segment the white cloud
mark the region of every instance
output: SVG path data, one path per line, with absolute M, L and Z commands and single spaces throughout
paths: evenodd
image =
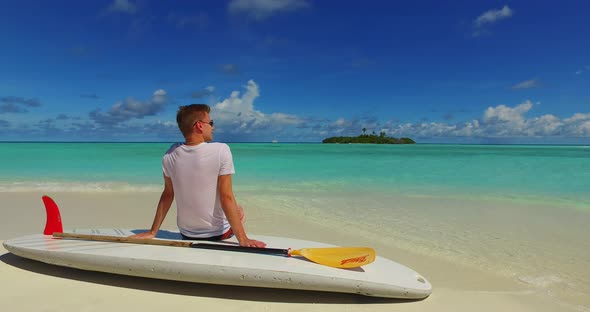
M 140 101 L 130 97 L 123 101 L 118 102 L 111 106 L 110 110 L 104 113 L 97 109 L 89 113 L 89 117 L 97 123 L 106 126 L 111 126 L 119 124 L 132 119 L 142 119 L 147 116 L 153 116 L 160 112 L 166 105 L 168 101 L 167 92 L 162 89 L 158 89 L 153 94 L 151 99 L 146 101 Z
M 114 2 L 107 9 L 111 12 L 122 13 L 135 14 L 137 10 L 137 6 L 127 0 L 114 0 Z
M 0 97 L 0 102 L 5 103 L 10 103 L 17 104 L 29 107 L 37 107 L 41 106 L 41 105 L 40 101 L 36 98 L 31 98 L 27 99 L 23 97 L 9 96 L 3 96 L 5 97 Z
M 525 142 L 533 138 L 590 138 L 590 113 L 577 113 L 568 118 L 560 118 L 554 115 L 550 114 L 530 118 L 526 116 L 535 106 L 530 100 L 514 106 L 500 105 L 486 108 L 481 118 L 461 123 L 454 124 L 438 122 L 400 123 L 393 121 L 388 121 L 378 124 L 373 128 L 367 127 L 368 132 L 385 128 L 387 136 L 430 139 L 434 138 L 457 139 L 499 138 L 510 139 L 517 138 Z M 336 121 L 324 124 L 321 128 L 313 131 L 319 135 L 358 135 L 365 121 L 353 120 L 346 120 L 341 118 Z
M 202 89 L 191 93 L 191 97 L 194 98 L 201 98 L 213 95 L 215 91 L 215 90 L 214 86 L 208 86 Z
M 162 89 L 159 89 L 154 92 L 152 99 L 153 102 L 159 104 L 165 103 L 167 100 L 167 93 L 166 91 Z
M 571 134 L 575 136 L 590 136 L 590 113 L 586 114 L 582 113 L 576 113 L 571 117 L 564 120 L 565 133 Z
M 579 75 L 585 72 L 586 71 L 590 70 L 590 65 L 588 66 L 586 66 L 580 69 L 575 72 L 576 75 Z
M 529 79 L 531 80 L 526 80 L 518 83 L 513 86 L 512 85 L 512 89 L 526 89 L 539 87 L 539 81 L 536 79 Z
M 581 121 L 590 120 L 590 114 L 576 113 L 570 118 L 566 119 L 567 122 L 576 122 Z
M 558 135 L 564 123 L 557 117 L 551 114 L 547 114 L 542 116 L 531 119 L 526 122 L 526 126 L 524 134 L 530 136 L 552 136 Z
M 508 18 L 514 15 L 514 11 L 505 5 L 502 9 L 496 10 L 492 9 L 485 12 L 478 17 L 474 22 L 475 26 L 480 27 L 486 24 L 492 24 L 500 20 Z
M 223 64 L 220 66 L 220 70 L 224 73 L 230 75 L 234 75 L 239 73 L 239 70 L 237 65 L 235 64 Z
M 587 142 L 590 138 L 590 113 L 577 113 L 564 119 L 551 114 L 532 117 L 527 116 L 537 105 L 528 100 L 515 106 L 505 105 L 490 106 L 484 110 L 479 118 L 460 123 L 438 122 L 400 122 L 394 119 L 382 121 L 375 117 L 353 118 L 348 119 L 342 117 L 332 120 L 305 118 L 283 112 L 266 113 L 257 109 L 255 104 L 261 93 L 256 81 L 250 80 L 244 87 L 244 92 L 232 91 L 230 96 L 212 106 L 212 117 L 216 122 L 216 133 L 221 134 L 218 138 L 227 141 L 268 140 L 279 138 L 292 141 L 315 141 L 331 136 L 357 136 L 365 127 L 368 133 L 385 131 L 388 136 L 413 138 L 419 142 L 429 141 L 464 142 L 534 142 L 538 140 L 545 142 L 563 142 L 569 138 L 577 142 Z M 159 116 L 168 102 L 168 93 L 162 89 L 155 90 L 150 99 L 142 101 L 131 98 L 115 103 L 105 112 L 98 110 L 90 111 L 88 122 L 65 116 L 59 116 L 53 120 L 41 120 L 38 127 L 28 129 L 0 120 L 0 132 L 5 135 L 39 135 L 36 131 L 41 129 L 48 138 L 54 138 L 58 134 L 65 139 L 77 138 L 80 129 L 91 129 L 93 138 L 122 140 L 143 139 L 151 139 L 174 140 L 179 134 L 176 124 L 172 119 L 164 121 L 129 122 L 149 116 Z
M 473 36 L 477 37 L 481 35 L 486 32 L 486 27 L 496 23 L 501 20 L 503 20 L 512 17 L 515 11 L 506 5 L 501 9 L 495 9 L 489 10 L 485 12 L 476 18 L 473 23 L 474 27 Z
M 31 98 L 27 99 L 23 97 L 9 96 L 0 97 L 0 114 L 9 113 L 25 113 L 29 112 L 27 107 L 37 107 L 41 106 L 41 102 L 36 98 Z
M 300 118 L 294 115 L 278 112 L 267 114 L 255 109 L 254 101 L 260 96 L 259 87 L 253 80 L 249 80 L 246 86 L 246 92 L 242 94 L 238 91 L 233 91 L 229 97 L 213 106 L 212 110 L 212 114 L 216 122 L 220 124 L 218 131 L 223 133 L 246 134 L 250 134 L 259 131 L 273 129 L 277 130 L 287 126 L 294 126 L 303 122 Z
M 483 117 L 483 121 L 487 123 L 506 122 L 517 124 L 522 123 L 524 119 L 523 115 L 531 109 L 533 105 L 530 100 L 523 103 L 513 108 L 504 105 L 500 105 L 495 107 L 488 107 L 485 112 Z
M 293 11 L 309 7 L 309 4 L 304 0 L 233 0 L 229 3 L 228 8 L 229 12 L 233 14 L 245 14 L 250 17 L 258 20 L 262 20 L 274 14 L 282 12 Z

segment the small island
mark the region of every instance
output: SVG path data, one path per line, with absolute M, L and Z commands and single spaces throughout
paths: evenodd
M 364 134 L 364 132 L 367 130 L 363 128 L 363 135 L 362 134 L 357 137 L 330 137 L 323 140 L 322 143 L 334 143 L 347 144 L 354 143 L 377 144 L 415 144 L 416 142 L 409 138 L 400 138 L 386 137 L 385 132 L 381 132 L 378 136 L 373 132 L 371 135 Z

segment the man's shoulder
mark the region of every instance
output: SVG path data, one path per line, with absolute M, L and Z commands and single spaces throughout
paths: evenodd
M 213 149 L 225 149 L 229 150 L 229 146 L 225 143 L 217 142 L 211 142 L 206 144 Z
M 173 143 L 170 147 L 166 152 L 165 154 L 167 155 L 172 153 L 178 148 L 184 144 L 182 143 Z

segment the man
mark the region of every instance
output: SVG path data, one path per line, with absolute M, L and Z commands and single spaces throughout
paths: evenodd
M 167 214 L 175 197 L 177 209 L 177 224 L 184 239 L 209 240 L 221 240 L 236 236 L 241 246 L 252 247 L 263 247 L 267 245 L 260 241 L 249 239 L 242 224 L 244 217 L 243 209 L 238 205 L 233 194 L 231 176 L 235 173 L 233 163 L 231 151 L 227 145 L 222 143 L 207 143 L 212 140 L 214 124 L 210 117 L 210 106 L 203 104 L 192 104 L 185 106 L 180 106 L 177 115 L 178 126 L 185 139 L 185 144 L 175 144 L 167 151 L 162 160 L 162 165 L 164 177 L 164 189 L 160 198 L 152 226 L 150 231 L 131 236 L 138 238 L 154 238 Z

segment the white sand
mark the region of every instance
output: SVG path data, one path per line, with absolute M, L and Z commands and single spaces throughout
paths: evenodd
M 357 236 L 353 233 L 328 230 L 317 224 L 254 207 L 247 207 L 247 229 L 249 233 L 284 236 L 342 245 L 366 245 L 374 247 L 380 255 L 409 266 L 427 277 L 434 287 L 433 294 L 426 300 L 411 302 L 373 298 L 344 294 L 223 286 L 156 280 L 69 269 L 20 258 L 0 249 L 0 297 L 3 311 L 87 311 L 132 309 L 139 311 L 186 310 L 191 309 L 225 311 L 455 311 L 589 311 L 584 307 L 561 303 L 544 293 L 510 279 L 440 259 L 415 254 Z M 150 227 L 159 193 L 58 193 L 52 195 L 60 207 L 65 228 L 145 228 Z M 41 232 L 45 222 L 45 214 L 40 198 L 42 193 L 0 193 L 1 209 L 0 240 Z M 175 229 L 175 214 L 172 209 L 164 224 L 164 229 Z

